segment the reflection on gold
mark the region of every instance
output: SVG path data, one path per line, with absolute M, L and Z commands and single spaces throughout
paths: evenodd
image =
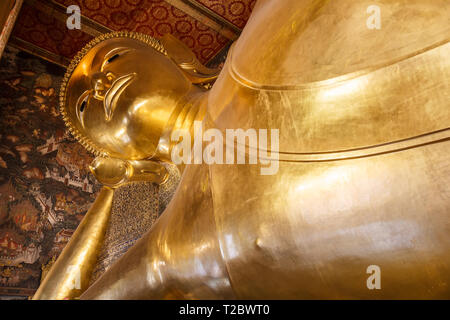
M 382 8 L 383 28 L 371 31 L 361 17 L 369 4 L 364 1 L 260 0 L 238 42 L 233 45 L 224 69 L 209 92 L 195 85 L 215 78 L 214 71 L 203 67 L 170 36 L 160 42 L 137 34 L 120 33 L 97 39 L 79 55 L 69 69 L 61 92 L 63 112 L 70 129 L 87 147 L 110 160 L 99 160 L 93 167 L 110 186 L 123 183 L 154 161 L 170 161 L 170 133 L 179 128 L 192 128 L 194 120 L 202 120 L 206 128 L 260 128 L 280 130 L 280 166 L 277 174 L 261 176 L 259 165 L 180 165 L 183 176 L 174 198 L 150 231 L 94 284 L 83 288 L 82 299 L 134 299 L 327 298 L 449 298 L 450 256 L 449 218 L 450 204 L 450 165 L 449 161 L 450 119 L 447 96 L 450 89 L 450 45 L 448 41 L 448 0 L 377 1 Z M 89 64 L 88 78 L 101 70 L 119 76 L 135 73 L 137 77 L 114 100 L 113 112 L 107 122 L 102 102 L 91 97 L 86 107 L 83 126 L 77 119 L 76 102 L 83 93 L 94 88 L 81 70 L 85 63 Z M 368 290 L 366 269 L 371 265 L 380 265 L 383 282 L 382 290 Z M 60 258 L 47 279 L 66 282 L 61 266 L 69 261 Z M 35 298 L 61 298 L 57 295 L 43 295 L 50 287 L 44 282 Z M 113 59 L 104 56 L 115 48 L 128 48 Z M 154 180 L 165 175 L 151 165 Z
M 346 81 L 345 81 L 334 86 L 331 86 L 325 90 L 321 91 L 321 100 L 328 101 L 333 101 L 336 99 L 341 99 L 346 96 L 354 94 L 356 91 L 365 90 L 364 85 L 368 82 L 361 78 L 358 78 Z

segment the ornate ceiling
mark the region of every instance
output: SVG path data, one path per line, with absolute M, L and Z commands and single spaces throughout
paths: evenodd
M 171 33 L 182 41 L 194 51 L 200 61 L 211 66 L 217 65 L 225 54 L 231 42 L 237 38 L 246 23 L 257 0 L 25 0 L 10 41 L 14 45 L 24 50 L 61 65 L 67 65 L 71 58 L 93 37 L 105 32 L 126 30 L 144 33 L 158 38 L 167 33 Z M 69 30 L 66 26 L 66 19 L 70 16 L 66 12 L 66 7 L 74 4 L 80 6 L 82 17 L 82 30 Z
M 256 0 L 246 0 L 242 1 L 228 0 L 197 0 L 197 2 L 207 7 L 236 26 L 240 28 L 244 27 L 247 21 L 256 2 Z

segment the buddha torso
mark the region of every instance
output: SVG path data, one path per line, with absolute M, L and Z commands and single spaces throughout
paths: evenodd
M 450 45 L 448 41 L 448 4 L 441 3 L 428 7 L 419 1 L 409 3 L 407 8 L 390 6 L 388 0 L 381 6 L 382 30 L 369 30 L 365 24 L 367 3 L 356 2 L 312 3 L 281 6 L 275 1 L 261 1 L 240 39 L 231 50 L 223 73 L 210 94 L 208 111 L 212 123 L 219 128 L 278 128 L 280 133 L 280 169 L 274 176 L 261 176 L 257 165 L 209 166 L 216 225 L 225 262 L 236 296 L 250 298 L 340 298 L 395 298 L 399 293 L 405 297 L 443 297 L 449 294 L 448 279 L 450 266 L 448 237 L 450 204 L 450 164 L 448 159 L 450 114 L 449 102 L 450 82 Z M 367 268 L 371 265 L 380 265 L 384 289 L 377 293 L 366 288 Z M 423 25 L 426 16 L 432 16 L 427 25 Z M 339 16 L 339 10 L 347 10 L 347 15 Z

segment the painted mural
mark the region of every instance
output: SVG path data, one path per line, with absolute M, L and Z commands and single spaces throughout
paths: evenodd
M 0 296 L 19 296 L 26 297 L 32 295 L 39 285 L 43 269 L 59 255 L 95 198 L 100 187 L 87 169 L 92 157 L 66 133 L 64 124 L 60 118 L 58 107 L 58 90 L 64 69 L 7 46 L 0 62 Z

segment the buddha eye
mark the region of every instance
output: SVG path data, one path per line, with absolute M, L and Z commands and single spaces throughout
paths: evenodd
M 114 55 L 107 60 L 107 64 L 110 63 L 119 57 L 119 54 L 116 54 Z
M 88 90 L 81 95 L 76 105 L 76 113 L 79 121 L 84 128 L 84 110 L 85 112 L 87 105 L 88 107 L 88 101 L 91 95 L 91 90 Z
M 80 108 L 80 112 L 83 112 L 85 110 L 87 103 L 87 99 L 88 101 L 89 96 L 86 96 L 82 102 L 81 103 Z
M 80 112 L 83 112 L 85 108 L 86 104 L 86 101 L 83 101 L 80 107 Z

